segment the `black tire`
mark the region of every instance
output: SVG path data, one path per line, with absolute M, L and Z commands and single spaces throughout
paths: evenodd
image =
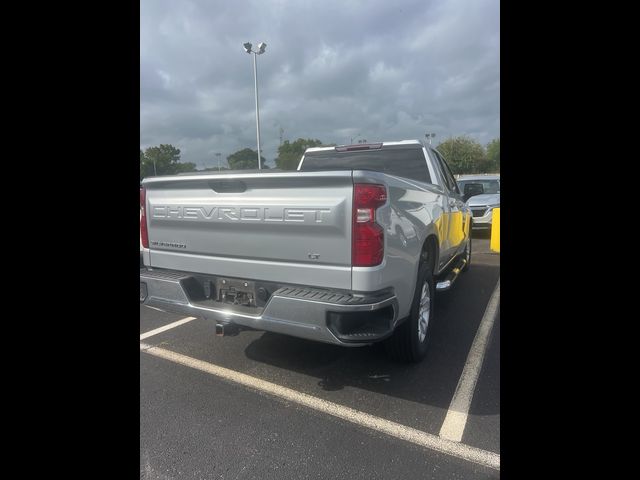
M 461 271 L 466 272 L 469 268 L 471 263 L 472 251 L 472 240 L 470 235 L 469 238 L 468 244 L 463 253 L 463 258 L 467 258 L 467 262 Z
M 430 260 L 421 263 L 419 268 L 414 296 L 409 317 L 398 327 L 390 338 L 385 341 L 385 345 L 387 353 L 392 359 L 409 363 L 416 363 L 422 360 L 426 354 L 433 322 L 435 284 L 433 276 L 432 268 Z M 419 320 L 420 304 L 422 293 L 422 287 L 427 283 L 430 294 L 429 319 L 427 324 L 426 333 L 423 340 L 420 340 L 419 327 Z

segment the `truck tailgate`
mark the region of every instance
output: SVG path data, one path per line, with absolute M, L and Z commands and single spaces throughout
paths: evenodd
M 232 277 L 346 289 L 351 289 L 351 216 L 353 184 L 351 171 L 329 172 L 288 172 L 196 175 L 149 178 L 143 182 L 146 192 L 150 267 L 169 269 Z

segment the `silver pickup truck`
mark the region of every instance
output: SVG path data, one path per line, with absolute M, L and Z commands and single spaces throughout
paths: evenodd
M 230 335 L 246 328 L 268 331 L 344 346 L 361 346 L 384 340 L 390 356 L 399 360 L 417 362 L 425 356 L 433 321 L 435 292 L 449 289 L 460 272 L 467 269 L 471 260 L 470 211 L 447 164 L 436 150 L 416 140 L 307 149 L 296 172 L 270 171 L 188 174 L 144 179 L 140 192 L 142 213 L 141 236 L 144 267 L 140 271 L 140 302 L 146 305 L 215 321 L 217 335 Z

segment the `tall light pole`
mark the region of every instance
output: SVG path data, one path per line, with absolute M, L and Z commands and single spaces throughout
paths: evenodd
M 219 172 L 221 170 L 220 161 L 221 153 L 217 152 L 219 153 L 215 153 L 216 158 L 217 156 L 218 162 L 218 168 Z
M 259 112 L 258 95 L 257 72 L 257 55 L 264 54 L 266 47 L 266 43 L 262 42 L 258 45 L 258 51 L 253 51 L 251 43 L 248 42 L 243 44 L 245 51 L 250 54 L 253 54 L 253 65 L 254 75 L 255 93 L 256 115 L 257 137 L 257 146 L 258 168 L 261 169 L 261 165 L 260 154 L 261 150 L 260 143 L 260 135 Z
M 435 137 L 436 134 L 434 133 L 426 133 L 425 136 L 429 141 L 429 145 L 431 145 L 431 139 Z

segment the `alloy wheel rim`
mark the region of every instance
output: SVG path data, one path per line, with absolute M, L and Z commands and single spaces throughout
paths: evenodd
M 425 339 L 427 334 L 427 330 L 430 318 L 430 308 L 431 304 L 430 291 L 429 285 L 426 281 L 423 285 L 420 301 L 420 305 L 418 319 L 418 329 L 419 341 L 422 343 Z

